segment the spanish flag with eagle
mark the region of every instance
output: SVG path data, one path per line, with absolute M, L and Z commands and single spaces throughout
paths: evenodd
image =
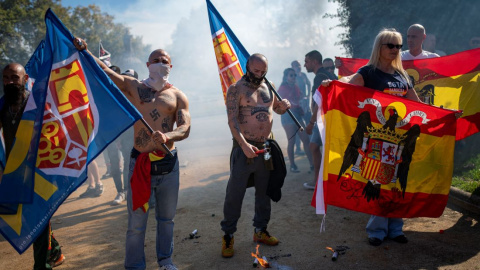
M 456 128 L 455 111 L 440 108 L 387 94 L 364 87 L 334 81 L 327 87 L 321 86 L 314 97 L 319 105 L 318 124 L 324 145 L 322 165 L 312 204 L 317 210 L 317 214 L 325 214 L 327 204 L 374 215 L 398 218 L 427 217 L 438 217 L 442 214 L 447 203 L 453 170 L 453 158 Z
M 461 118 L 457 119 L 457 127 L 456 140 L 461 140 L 480 131 L 480 85 L 479 81 L 480 71 L 480 49 L 473 49 L 442 57 L 416 60 L 402 61 L 403 66 L 414 82 L 414 87 L 421 100 L 429 104 L 455 110 L 462 110 L 463 114 Z M 345 58 L 336 57 L 343 63 L 339 69 L 339 77 L 346 76 L 356 73 L 360 67 L 364 66 L 369 59 Z

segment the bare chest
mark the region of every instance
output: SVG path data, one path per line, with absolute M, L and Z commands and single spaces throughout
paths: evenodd
M 139 100 L 138 103 L 137 108 L 143 116 L 146 121 L 152 126 L 165 132 L 169 131 L 172 129 L 175 118 L 175 115 L 177 104 L 174 94 L 169 91 L 158 92 L 147 89 L 143 89 L 143 91 L 139 90 L 138 95 Z
M 255 89 L 253 88 L 248 87 L 248 83 L 242 87 L 242 97 L 240 101 L 240 106 L 250 106 L 254 107 L 258 106 L 265 107 L 271 107 L 273 104 L 273 93 L 267 89 L 267 87 L 263 85 L 260 87 Z

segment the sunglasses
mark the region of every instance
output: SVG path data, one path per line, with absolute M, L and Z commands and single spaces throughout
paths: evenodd
M 398 48 L 396 49 L 401 49 L 403 45 L 404 44 L 397 44 L 397 45 L 390 43 L 386 43 L 388 44 L 383 44 L 381 45 L 386 45 L 389 49 Z
M 296 77 L 298 75 L 294 74 L 289 74 L 289 77 Z
M 329 67 L 325 67 L 325 69 L 330 70 L 334 70 L 335 68 L 335 66 L 331 66 Z

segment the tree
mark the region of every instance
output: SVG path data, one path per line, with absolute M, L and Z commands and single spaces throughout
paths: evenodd
M 104 46 L 112 55 L 112 64 L 116 64 L 115 61 L 122 62 L 126 55 L 133 51 L 142 59 L 146 59 L 151 47 L 143 45 L 141 38 L 131 36 L 127 27 L 121 24 L 114 23 L 114 17 L 106 13 L 102 13 L 98 6 L 92 5 L 85 7 L 80 6 L 73 8 L 63 7 L 60 0 L 6 0 L 0 2 L 0 68 L 11 62 L 17 62 L 25 65 L 36 47 L 45 36 L 45 30 L 44 15 L 47 9 L 50 7 L 70 31 L 76 36 L 84 38 L 87 42 L 92 53 L 97 54 L 99 41 L 101 40 Z M 125 36 L 129 37 L 128 42 L 124 42 Z
M 342 23 L 338 26 L 347 28 L 346 34 L 340 37 L 341 43 L 350 55 L 355 58 L 369 58 L 375 37 L 382 28 L 394 28 L 403 34 L 404 49 L 406 50 L 406 33 L 409 26 L 415 23 L 423 25 L 428 33 L 437 34 L 437 48 L 450 54 L 469 49 L 468 43 L 471 37 L 480 35 L 480 24 L 472 23 L 477 20 L 480 10 L 480 6 L 474 1 L 448 0 L 408 0 L 400 1 L 386 0 L 382 1 L 368 0 L 338 0 L 340 7 L 336 14 L 329 14 L 328 16 L 338 17 Z

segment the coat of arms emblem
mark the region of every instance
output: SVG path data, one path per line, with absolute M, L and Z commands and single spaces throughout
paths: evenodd
M 420 127 L 414 124 L 406 133 L 401 133 L 395 129 L 398 117 L 396 109 L 389 109 L 389 118 L 383 126 L 376 128 L 371 123 L 369 112 L 365 111 L 361 113 L 357 119 L 357 127 L 346 150 L 340 172 L 338 176 L 338 181 L 351 165 L 351 171 L 359 174 L 368 181 L 362 192 L 367 201 L 378 199 L 380 195 L 381 185 L 385 185 L 399 181 L 403 196 L 405 193 L 409 167 L 415 147 L 416 140 L 420 134 Z

